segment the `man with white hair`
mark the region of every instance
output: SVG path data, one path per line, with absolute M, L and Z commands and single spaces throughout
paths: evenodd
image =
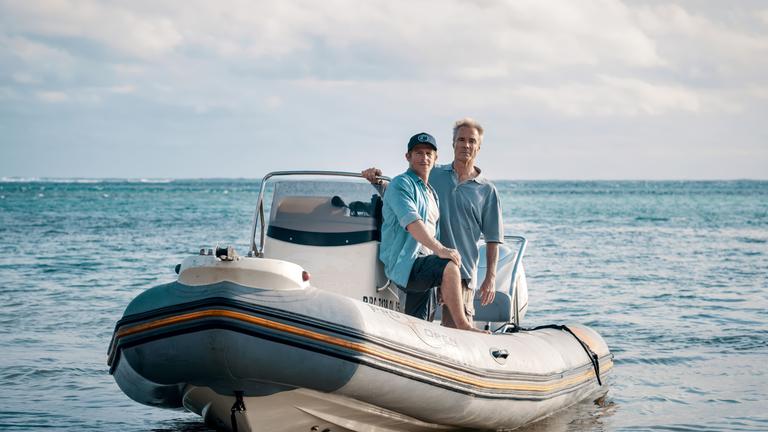
M 482 175 L 480 168 L 474 165 L 482 144 L 484 128 L 472 118 L 465 118 L 455 122 L 453 130 L 453 145 L 454 161 L 449 164 L 436 166 L 429 174 L 429 184 L 434 187 L 440 202 L 440 241 L 447 247 L 457 249 L 461 257 L 461 266 L 460 270 L 463 289 L 463 300 L 466 318 L 471 322 L 474 315 L 473 302 L 476 288 L 480 291 L 481 304 L 486 305 L 492 302 L 495 296 L 496 264 L 498 260 L 498 244 L 503 242 L 503 226 L 501 205 L 496 187 Z M 479 255 L 478 242 L 482 234 L 486 243 L 487 272 L 484 279 L 478 288 L 476 281 Z M 363 176 L 374 184 L 380 184 L 376 177 L 382 174 L 381 170 L 373 167 L 362 171 Z M 448 309 L 444 307 L 442 325 L 456 328 L 456 321 Z

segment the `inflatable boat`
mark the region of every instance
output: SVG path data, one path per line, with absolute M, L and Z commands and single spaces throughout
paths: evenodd
M 557 325 L 528 329 L 521 326 L 529 301 L 522 259 L 527 242 L 521 237 L 507 236 L 499 252 L 496 300 L 486 307 L 476 303 L 476 327 L 489 329 L 490 335 L 449 328 L 401 314 L 402 293 L 386 279 L 378 255 L 381 218 L 381 198 L 377 190 L 354 173 L 308 171 L 268 173 L 261 183 L 248 252 L 241 256 L 231 247 L 203 249 L 178 264 L 176 281 L 151 288 L 134 298 L 116 325 L 108 351 L 108 366 L 122 392 L 139 403 L 165 408 L 183 408 L 200 415 L 214 428 L 236 431 L 377 431 L 510 430 L 534 421 L 583 400 L 600 398 L 607 391 L 606 377 L 613 365 L 613 357 L 601 335 L 579 324 Z M 483 278 L 486 263 L 481 259 L 478 280 Z

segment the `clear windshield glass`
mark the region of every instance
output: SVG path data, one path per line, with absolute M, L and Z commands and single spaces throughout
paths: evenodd
M 378 193 L 367 181 L 359 179 L 334 179 L 322 178 L 302 179 L 284 178 L 274 182 L 274 190 L 269 213 L 269 226 L 299 231 L 319 233 L 343 233 L 373 231 L 377 230 L 376 207 L 380 200 Z

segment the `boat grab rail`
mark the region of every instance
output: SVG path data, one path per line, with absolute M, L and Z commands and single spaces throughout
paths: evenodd
M 504 235 L 504 241 L 510 240 L 515 241 L 520 243 L 512 269 L 510 286 L 508 291 L 512 295 L 512 299 L 514 315 L 514 324 L 518 327 L 520 322 L 519 303 L 519 298 L 517 286 L 517 278 L 518 270 L 527 246 L 527 240 L 525 237 L 516 235 Z
M 344 172 L 340 171 L 305 170 L 299 171 L 276 171 L 268 173 L 262 179 L 260 187 L 251 235 L 250 244 L 250 248 L 248 254 L 249 257 L 263 257 L 266 229 L 263 200 L 266 188 L 266 183 L 270 178 L 280 176 L 305 176 L 312 175 L 360 178 L 364 178 L 361 173 Z M 256 243 L 256 233 L 259 226 L 261 227 L 260 231 L 258 247 Z M 390 178 L 385 176 L 376 176 L 379 180 L 390 181 Z

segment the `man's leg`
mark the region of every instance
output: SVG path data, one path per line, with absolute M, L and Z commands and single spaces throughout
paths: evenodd
M 442 282 L 440 286 L 442 298 L 445 305 L 448 309 L 452 318 L 455 328 L 474 331 L 483 332 L 474 328 L 471 322 L 467 318 L 464 305 L 460 272 L 458 267 L 454 262 L 449 262 L 446 266 L 443 272 Z
M 469 322 L 473 322 L 475 313 L 473 305 L 474 293 L 473 289 L 469 288 L 466 280 L 462 280 L 462 300 L 465 314 Z M 446 306 L 443 304 L 441 305 L 442 311 L 442 317 L 441 324 L 447 327 L 456 328 L 456 326 L 450 312 Z
M 440 281 L 445 267 L 450 260 L 440 258 L 434 255 L 430 255 L 417 258 L 414 263 L 410 274 L 408 283 L 406 287 L 399 287 L 401 291 L 405 293 L 405 300 L 401 300 L 402 309 L 405 314 L 429 321 L 433 320 L 437 304 L 437 300 L 436 287 L 440 285 Z
M 407 292 L 404 297 L 404 307 L 403 312 L 411 316 L 428 321 L 432 321 L 434 318 L 437 302 L 436 297 L 436 288 L 431 288 L 425 291 Z

